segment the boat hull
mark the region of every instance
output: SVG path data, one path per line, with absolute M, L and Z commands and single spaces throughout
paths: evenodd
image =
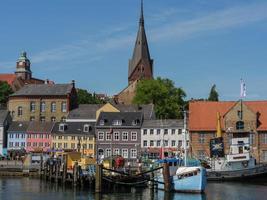
M 267 165 L 257 165 L 257 166 L 244 169 L 236 170 L 218 171 L 207 171 L 207 180 L 210 181 L 237 181 L 246 179 L 253 180 L 260 177 L 261 179 L 263 176 L 267 176 Z
M 193 176 L 181 178 L 179 180 L 178 176 L 172 176 L 171 178 L 172 188 L 171 186 L 172 191 L 183 193 L 203 193 L 205 190 L 207 182 L 206 179 L 206 171 L 203 167 L 201 170 L 199 174 Z M 164 183 L 163 178 L 161 175 L 158 179 L 159 183 L 158 184 L 158 189 L 160 189 L 164 190 Z

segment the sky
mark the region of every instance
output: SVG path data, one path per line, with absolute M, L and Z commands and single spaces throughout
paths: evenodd
M 246 100 L 263 100 L 267 98 L 267 0 L 189 0 L 144 0 L 144 12 L 146 32 L 151 56 L 154 60 L 154 77 L 169 78 L 175 82 L 175 86 L 180 87 L 187 93 L 187 99 L 196 98 L 207 98 L 212 85 L 215 84 L 221 100 L 238 100 L 240 96 L 240 79 L 245 80 L 247 91 Z M 22 51 L 26 51 L 31 63 L 32 75 L 37 78 L 53 80 L 57 83 L 67 83 L 74 79 L 77 87 L 86 89 L 91 92 L 103 93 L 113 95 L 119 92 L 128 85 L 128 62 L 132 55 L 137 32 L 140 13 L 140 0 L 48 0 L 44 1 L 28 0 L 11 0 L 0 2 L 0 73 L 14 73 L 16 61 Z

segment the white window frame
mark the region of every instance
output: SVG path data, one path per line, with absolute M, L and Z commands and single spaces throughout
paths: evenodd
M 134 158 L 133 159 L 137 158 L 137 149 L 131 149 L 130 152 L 130 158 Z
M 122 124 L 122 120 L 113 120 L 112 123 L 112 125 L 117 126 L 121 126 Z
M 104 132 L 98 132 L 98 140 L 100 141 L 104 141 Z M 100 137 L 101 134 L 102 137 Z
M 120 149 L 119 148 L 115 148 L 113 151 L 114 155 L 120 155 Z
M 106 148 L 105 151 L 105 157 L 107 157 L 112 156 L 111 149 L 112 148 Z
M 61 103 L 61 111 L 63 112 L 67 112 L 67 101 L 66 103 L 65 101 Z
M 130 158 L 129 157 L 128 149 L 123 148 L 122 151 L 122 157 L 126 159 Z M 124 153 L 127 153 L 127 156 L 124 155 Z
M 40 104 L 40 112 L 45 112 L 46 108 L 46 104 L 43 100 Z
M 51 105 L 51 112 L 54 112 L 52 113 L 56 112 L 56 102 L 52 102 Z
M 83 130 L 83 132 L 89 132 L 90 126 L 91 125 L 85 124 Z
M 110 132 L 106 132 L 106 141 L 111 141 L 112 137 L 112 134 Z
M 137 132 L 131 132 L 131 141 L 137 141 Z
M 118 132 L 114 132 L 113 135 L 114 135 L 113 138 L 114 141 L 119 141 L 120 139 L 120 133 Z M 116 138 L 117 137 L 119 138 Z
M 128 141 L 128 132 L 122 132 L 122 141 Z M 124 138 L 126 135 L 127 139 Z

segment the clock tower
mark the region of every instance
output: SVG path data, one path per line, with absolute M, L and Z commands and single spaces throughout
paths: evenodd
M 26 52 L 22 52 L 19 58 L 16 63 L 16 70 L 15 75 L 16 73 L 17 77 L 21 77 L 23 81 L 24 80 L 31 80 L 32 78 L 32 73 L 30 67 L 30 63 L 31 65 L 29 58 L 28 60 Z

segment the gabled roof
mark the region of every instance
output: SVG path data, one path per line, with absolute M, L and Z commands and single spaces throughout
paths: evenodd
M 78 108 L 71 110 L 68 116 L 68 119 L 96 119 L 96 111 L 104 105 L 102 104 L 80 104 Z
M 83 135 L 94 136 L 95 132 L 95 122 L 57 122 L 54 126 L 52 132 L 52 134 L 67 134 L 74 135 L 72 134 Z M 60 131 L 59 128 L 60 124 L 62 124 L 66 125 L 66 129 L 64 131 Z M 84 132 L 84 125 L 90 125 L 89 132 Z
M 26 132 L 28 128 L 29 124 L 29 122 L 21 122 L 13 121 L 8 130 L 8 132 Z
M 61 96 L 66 95 L 71 93 L 73 86 L 72 84 L 30 84 L 23 86 L 20 90 L 11 95 L 12 96 L 47 96 L 51 95 L 56 96 L 54 95 Z
M 121 127 L 125 127 L 140 128 L 142 124 L 143 119 L 143 115 L 142 112 L 101 112 L 96 124 L 96 127 L 100 128 L 104 127 L 103 128 L 117 127 L 117 128 Z M 122 120 L 122 125 L 113 125 L 113 121 L 116 120 Z M 102 121 L 103 120 L 105 122 L 104 125 L 100 125 L 100 121 Z M 133 125 L 133 121 L 136 120 L 140 123 L 134 124 Z
M 52 130 L 55 123 L 53 122 L 45 122 L 34 121 L 30 122 L 28 127 L 27 132 L 32 133 L 32 132 L 37 133 L 51 133 Z
M 236 101 L 223 101 L 219 102 L 201 101 L 193 101 L 189 103 L 189 130 L 192 131 L 216 131 L 217 117 L 216 118 L 217 112 L 219 112 L 221 116 L 224 116 L 236 103 Z M 257 126 L 257 130 L 260 131 L 267 130 L 267 101 L 243 101 L 244 104 L 254 112 L 256 113 L 260 113 L 259 118 L 260 124 L 258 128 Z M 224 129 L 224 123 L 222 123 L 222 129 Z
M 129 62 L 129 66 L 128 75 L 129 78 L 137 66 L 142 60 L 147 62 L 151 65 L 152 64 L 152 60 L 151 60 L 149 51 L 147 39 L 145 31 L 144 22 L 143 7 L 143 3 L 141 3 L 141 12 L 139 22 L 139 29 L 138 31 L 135 45 L 132 58 Z
M 142 127 L 145 128 L 183 128 L 183 120 L 173 119 L 166 119 L 164 120 L 144 120 Z
M 0 74 L 0 81 L 6 82 L 10 85 L 12 85 L 15 80 L 16 80 L 17 76 L 14 74 Z

